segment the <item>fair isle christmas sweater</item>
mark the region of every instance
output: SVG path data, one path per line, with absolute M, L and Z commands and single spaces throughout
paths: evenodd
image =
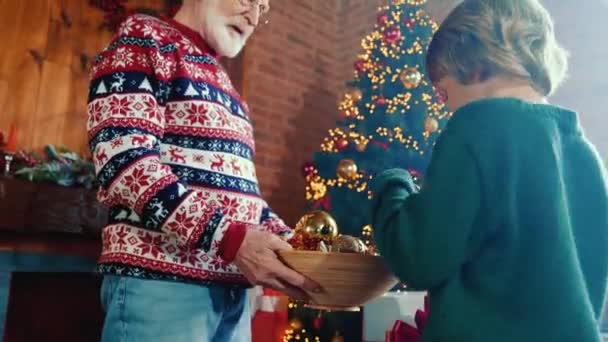
M 110 221 L 102 232 L 102 250 L 98 266 L 102 273 L 152 278 L 203 282 L 217 282 L 246 285 L 246 281 L 232 262 L 248 229 L 261 229 L 281 235 L 290 234 L 291 230 L 271 211 L 261 197 L 253 161 L 254 143 L 248 109 L 233 87 L 224 69 L 198 33 L 170 19 L 163 20 L 145 15 L 135 15 L 124 21 L 112 42 L 96 59 L 93 66 L 88 105 L 88 135 L 100 186 L 98 200 L 110 208 Z

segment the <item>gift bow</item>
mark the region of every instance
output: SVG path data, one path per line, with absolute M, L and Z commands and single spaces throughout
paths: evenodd
M 427 322 L 429 311 L 428 296 L 425 296 L 424 301 L 424 310 L 417 310 L 415 316 L 416 327 L 414 327 L 405 322 L 399 320 L 395 322 L 392 329 L 387 333 L 386 342 L 419 342 Z

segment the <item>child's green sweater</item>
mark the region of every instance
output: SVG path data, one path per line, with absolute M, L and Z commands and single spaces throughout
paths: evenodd
M 608 276 L 608 192 L 605 170 L 595 149 L 583 135 L 575 113 L 555 106 L 529 103 L 514 99 L 487 99 L 468 104 L 454 114 L 437 144 L 422 190 L 417 194 L 407 171 L 389 170 L 374 179 L 373 224 L 377 246 L 391 268 L 404 282 L 414 287 L 430 291 L 430 316 L 424 334 L 424 341 L 466 342 L 573 341 L 600 341 L 598 324 L 602 311 Z

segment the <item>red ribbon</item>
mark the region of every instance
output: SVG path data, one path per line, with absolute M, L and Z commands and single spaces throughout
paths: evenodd
M 417 342 L 421 341 L 422 334 L 427 323 L 429 311 L 428 296 L 425 296 L 424 301 L 424 310 L 417 310 L 415 316 L 416 328 L 400 320 L 396 321 L 392 329 L 386 333 L 385 342 Z
M 379 146 L 383 148 L 385 150 L 387 150 L 389 146 L 388 143 L 381 142 L 375 141 L 371 141 L 370 144 L 374 144 Z

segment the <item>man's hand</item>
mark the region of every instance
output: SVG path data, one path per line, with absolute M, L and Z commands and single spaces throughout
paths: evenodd
M 308 297 L 304 291 L 315 292 L 319 286 L 307 278 L 284 265 L 277 257 L 277 251 L 288 250 L 293 249 L 290 245 L 277 236 L 267 232 L 251 229 L 246 232 L 245 237 L 241 246 L 236 255 L 234 262 L 247 279 L 254 285 L 259 285 L 271 288 L 280 291 L 293 298 L 298 299 L 305 299 Z

